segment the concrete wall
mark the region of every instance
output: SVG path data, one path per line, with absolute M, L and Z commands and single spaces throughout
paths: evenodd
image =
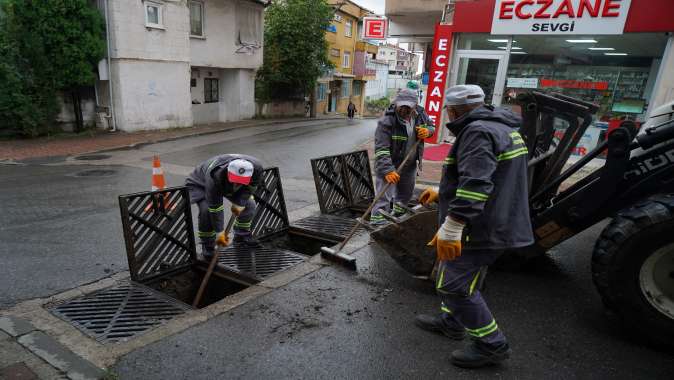
M 191 62 L 193 66 L 206 66 L 222 68 L 237 68 L 258 69 L 262 64 L 263 16 L 263 6 L 247 1 L 238 0 L 208 0 L 203 3 L 205 19 L 203 27 L 204 37 L 190 37 Z M 245 23 L 245 10 L 252 11 L 257 14 L 257 21 L 260 49 L 242 49 L 239 53 L 235 52 L 242 47 L 237 45 L 238 27 L 239 23 Z
M 191 105 L 195 125 L 218 122 L 238 121 L 244 119 L 249 119 L 255 116 L 254 83 L 255 71 L 246 69 L 216 69 L 204 67 L 193 67 L 191 71 L 191 78 L 196 79 L 196 87 L 191 87 L 191 97 L 192 103 L 201 103 Z M 217 78 L 219 82 L 219 103 L 205 103 L 204 82 L 205 78 Z
M 278 117 L 301 116 L 306 116 L 305 102 L 300 100 L 293 101 L 272 102 L 265 104 L 259 104 L 257 107 L 257 115 L 265 117 Z
M 63 92 L 59 94 L 58 99 L 60 107 L 60 111 L 56 119 L 57 124 L 65 131 L 71 132 L 74 131 L 75 121 L 75 116 L 72 98 L 70 92 Z M 81 104 L 83 121 L 86 128 L 96 122 L 96 103 L 95 96 L 90 93 L 85 93 L 81 92 Z M 94 92 L 92 88 L 90 92 Z
M 163 62 L 143 60 L 114 60 L 112 66 L 112 72 L 113 78 L 121 78 L 114 81 L 115 114 L 118 128 L 127 131 L 191 126 L 193 121 L 190 94 L 188 90 L 190 73 L 189 64 L 185 62 Z

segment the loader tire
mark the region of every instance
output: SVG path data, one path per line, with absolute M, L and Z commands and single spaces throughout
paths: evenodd
M 619 213 L 603 231 L 596 243 L 593 254 L 592 263 L 593 281 L 600 294 L 605 305 L 619 317 L 626 327 L 625 331 L 635 332 L 635 337 L 660 347 L 674 347 L 674 194 L 653 197 Z

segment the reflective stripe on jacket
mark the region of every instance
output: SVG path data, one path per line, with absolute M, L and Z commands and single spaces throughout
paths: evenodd
M 533 235 L 529 214 L 527 176 L 527 149 L 518 131 L 521 124 L 521 117 L 507 110 L 488 106 L 483 106 L 446 125 L 456 137 L 456 141 L 444 163 L 443 174 L 439 190 L 439 220 L 441 224 L 447 215 L 466 222 L 467 247 L 493 249 L 513 248 L 527 246 L 533 244 Z

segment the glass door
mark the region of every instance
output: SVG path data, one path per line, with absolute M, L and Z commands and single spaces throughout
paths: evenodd
M 500 106 L 501 104 L 505 82 L 507 63 L 506 54 L 500 53 L 473 51 L 461 51 L 459 50 L 455 56 L 450 79 L 450 85 L 471 84 L 479 85 L 485 91 L 485 103 Z

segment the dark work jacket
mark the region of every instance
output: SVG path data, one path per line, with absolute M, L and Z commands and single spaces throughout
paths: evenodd
M 465 232 L 466 248 L 487 249 L 502 249 L 522 247 L 530 245 L 534 242 L 529 213 L 527 175 L 527 149 L 518 131 L 521 124 L 521 117 L 507 110 L 490 106 L 482 106 L 446 125 L 457 139 L 443 165 L 443 174 L 439 190 L 439 222 L 443 223 L 447 215 L 467 223 Z
M 215 231 L 222 231 L 224 227 L 224 211 L 223 198 L 227 198 L 231 202 L 239 206 L 245 206 L 246 202 L 255 194 L 257 186 L 261 183 L 263 168 L 259 160 L 251 156 L 236 154 L 224 154 L 212 158 L 198 165 L 186 180 L 186 185 L 189 189 L 191 202 L 195 203 L 205 199 L 208 205 Z M 236 159 L 244 159 L 252 163 L 254 167 L 254 172 L 249 185 L 241 186 L 235 191 L 234 186 L 228 179 L 227 169 L 229 163 Z
M 395 170 L 403 162 L 406 152 L 406 146 L 408 139 L 406 127 L 400 121 L 395 111 L 395 106 L 391 105 L 380 119 L 375 134 L 375 171 L 377 176 L 382 177 Z M 429 131 L 431 137 L 435 132 L 435 127 L 423 107 L 417 105 L 414 126 L 425 126 Z M 423 141 L 418 145 L 416 157 L 407 162 L 409 166 L 413 161 L 418 161 L 420 169 L 423 157 L 424 145 Z

